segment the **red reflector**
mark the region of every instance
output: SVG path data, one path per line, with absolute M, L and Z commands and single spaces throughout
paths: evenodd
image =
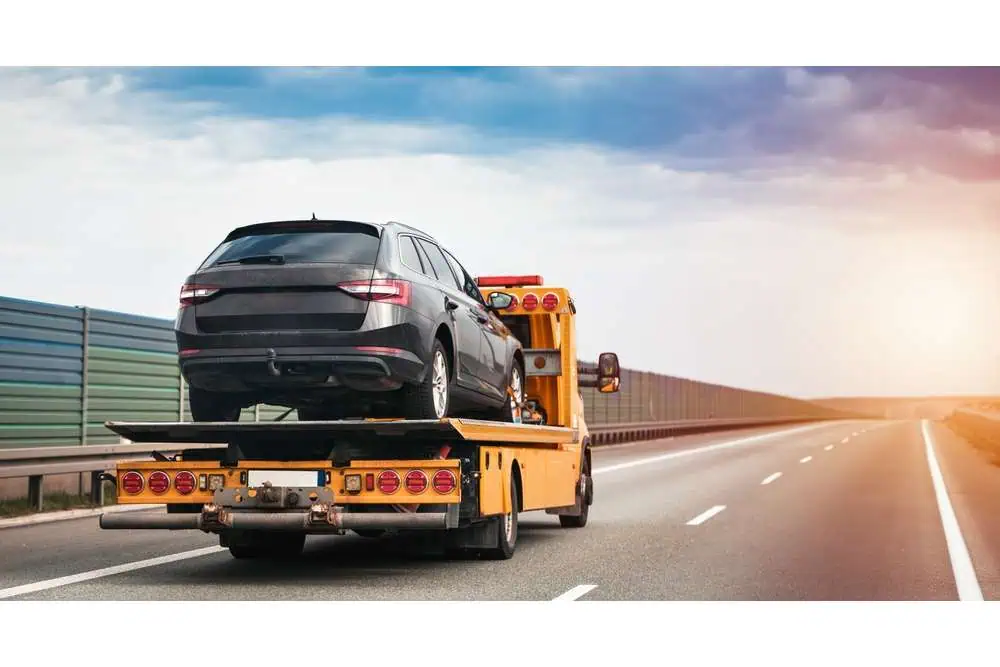
M 541 275 L 521 275 L 519 276 L 482 276 L 477 278 L 477 285 L 483 287 L 493 286 L 500 287 L 531 286 L 543 285 L 543 281 Z
M 550 311 L 556 309 L 559 303 L 559 297 L 554 293 L 548 293 L 543 297 L 542 304 L 543 308 Z
M 149 475 L 148 481 L 150 490 L 154 493 L 161 494 L 165 492 L 169 489 L 170 483 L 169 477 L 163 471 L 155 471 Z
M 342 282 L 336 286 L 359 299 L 396 305 L 409 306 L 411 301 L 411 285 L 408 281 L 393 279 L 374 279 L 369 281 L 365 280 Z
M 377 483 L 379 491 L 386 494 L 393 494 L 400 488 L 400 479 L 398 474 L 393 471 L 383 471 L 378 477 Z
M 426 476 L 422 471 L 416 470 L 408 472 L 405 478 L 405 483 L 407 491 L 414 494 L 421 493 L 426 490 L 428 481 Z
M 186 284 L 181 287 L 179 298 L 181 307 L 183 307 L 196 304 L 210 297 L 219 292 L 220 288 L 215 286 L 192 284 Z
M 365 485 L 366 491 L 374 491 L 375 487 L 375 477 L 373 473 L 367 473 L 365 476 Z
M 192 493 L 196 485 L 196 478 L 191 472 L 185 471 L 181 471 L 176 474 L 174 478 L 174 486 L 177 491 L 182 494 L 185 495 Z
M 536 295 L 529 293 L 524 296 L 522 306 L 526 310 L 530 311 L 536 309 L 538 305 L 538 299 Z
M 121 479 L 122 488 L 126 493 L 133 494 L 138 494 L 143 490 L 144 482 L 142 475 L 135 471 L 131 471 L 124 474 Z
M 396 348 L 373 346 L 357 346 L 355 349 L 362 352 L 381 354 L 398 355 L 403 353 L 403 350 Z
M 454 474 L 448 470 L 439 470 L 433 477 L 433 487 L 435 491 L 441 494 L 446 494 L 452 492 L 456 486 L 456 480 Z
M 183 349 L 178 353 L 182 357 L 187 357 L 195 355 L 201 351 L 198 349 Z

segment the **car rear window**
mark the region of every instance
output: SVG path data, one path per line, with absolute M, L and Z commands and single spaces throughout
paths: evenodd
M 283 231 L 279 232 L 262 232 L 236 238 L 222 243 L 202 264 L 202 269 L 216 265 L 221 262 L 234 262 L 250 257 L 273 255 L 281 257 L 285 263 L 326 263 L 375 264 L 379 247 L 379 237 L 370 234 L 350 231 Z

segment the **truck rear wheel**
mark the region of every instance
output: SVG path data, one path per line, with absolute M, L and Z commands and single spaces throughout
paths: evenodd
M 506 560 L 512 557 L 516 547 L 518 528 L 518 520 L 519 508 L 517 487 L 513 474 L 510 478 L 511 511 L 492 520 L 498 523 L 497 546 L 482 551 L 482 555 L 491 560 Z
M 263 532 L 247 531 L 247 532 L 229 535 L 226 540 L 230 552 L 233 558 L 240 559 L 271 558 L 289 558 L 299 555 L 303 549 L 306 536 L 305 533 L 287 532 Z
M 581 471 L 581 477 L 577 485 L 576 494 L 576 502 L 581 508 L 580 514 L 576 515 L 559 515 L 560 526 L 568 528 L 581 528 L 586 526 L 589 515 L 589 507 L 592 503 L 593 499 L 593 482 L 590 469 L 589 457 L 585 455 Z

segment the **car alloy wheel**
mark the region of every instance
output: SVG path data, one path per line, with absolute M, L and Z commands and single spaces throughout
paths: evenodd
M 446 413 L 448 401 L 448 377 L 446 361 L 442 352 L 438 350 L 435 355 L 432 367 L 432 395 L 434 411 L 437 418 L 443 418 Z

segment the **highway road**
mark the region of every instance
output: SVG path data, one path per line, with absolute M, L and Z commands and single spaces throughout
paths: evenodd
M 210 535 L 151 531 L 101 531 L 93 518 L 0 530 L 0 598 L 11 600 L 222 600 L 245 599 L 332 600 L 917 600 L 992 600 L 1000 598 L 1000 522 L 995 519 L 1000 473 L 945 426 L 917 421 L 872 421 L 757 429 L 674 438 L 594 450 L 596 500 L 584 529 L 561 529 L 556 517 L 534 512 L 522 514 L 517 554 L 510 561 L 451 561 L 402 539 L 368 540 L 353 536 L 311 536 L 294 567 L 262 561 L 235 561 Z

